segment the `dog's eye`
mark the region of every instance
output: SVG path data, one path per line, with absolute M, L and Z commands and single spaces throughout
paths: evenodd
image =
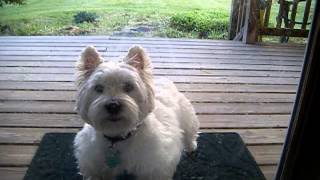
M 123 90 L 126 92 L 131 92 L 134 88 L 134 86 L 130 83 L 125 83 L 123 87 Z
M 105 88 L 101 85 L 95 85 L 94 90 L 99 93 L 102 93 L 104 89 Z

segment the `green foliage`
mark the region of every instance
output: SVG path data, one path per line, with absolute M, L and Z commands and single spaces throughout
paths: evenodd
M 183 31 L 170 27 L 170 18 L 177 13 L 190 12 L 196 11 L 201 12 L 214 12 L 217 14 L 223 14 L 222 18 L 229 19 L 224 16 L 229 16 L 231 0 L 143 0 L 139 1 L 125 0 L 94 0 L 96 1 L 80 0 L 25 0 L 23 6 L 7 5 L 4 4 L 4 8 L 0 8 L 0 35 L 79 35 L 111 35 L 116 31 L 124 31 L 141 27 L 150 27 L 151 31 L 147 33 L 142 32 L 140 36 L 157 37 L 198 38 L 200 33 L 194 30 L 189 32 Z M 98 21 L 93 23 L 85 21 L 82 23 L 77 24 L 74 17 L 77 13 L 82 11 L 95 13 L 99 16 Z M 213 32 L 206 32 L 202 35 L 209 38 L 224 38 L 225 33 Z
M 75 24 L 76 22 L 77 24 L 86 22 L 89 23 L 97 22 L 99 17 L 96 13 L 90 12 L 80 11 L 82 12 L 78 12 L 74 17 Z
M 193 12 L 180 13 L 175 15 L 170 18 L 170 27 L 174 28 L 180 31 L 189 32 L 190 32 L 194 31 L 199 33 L 199 37 L 203 37 L 207 38 L 208 37 L 210 33 L 215 33 L 220 32 L 222 33 L 227 32 L 228 26 L 228 15 L 223 13 L 212 12 L 208 11 L 191 11 Z
M 155 35 L 159 37 L 172 38 L 193 38 L 198 36 L 195 34 L 190 33 L 192 32 L 186 32 L 180 31 L 176 29 L 168 27 L 163 29 L 162 29 L 155 34 Z
M 20 4 L 18 5 L 24 4 L 22 3 L 26 0 L 0 0 L 0 7 L 1 7 L 5 4 Z

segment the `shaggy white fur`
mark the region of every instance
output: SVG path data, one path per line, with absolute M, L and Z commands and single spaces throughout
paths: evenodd
M 74 141 L 75 155 L 81 172 L 85 179 L 96 180 L 110 180 L 124 173 L 133 174 L 138 180 L 165 180 L 172 179 L 183 150 L 190 152 L 195 150 L 197 146 L 196 140 L 198 136 L 199 123 L 196 117 L 195 112 L 191 104 L 183 94 L 179 92 L 173 83 L 167 79 L 157 80 L 154 86 L 151 70 L 151 61 L 143 48 L 139 46 L 134 46 L 129 51 L 123 62 L 105 62 L 94 47 L 87 47 L 83 52 L 77 65 L 78 71 L 78 92 L 76 104 L 76 108 L 82 119 L 86 122 L 83 128 L 76 136 Z M 105 137 L 127 137 L 113 144 Z M 133 135 L 128 137 L 129 133 Z M 111 160 L 107 158 L 111 156 Z

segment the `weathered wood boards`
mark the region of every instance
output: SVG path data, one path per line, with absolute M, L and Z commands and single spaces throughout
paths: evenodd
M 264 173 L 268 179 L 272 178 L 280 155 L 282 144 L 284 140 L 300 74 L 302 63 L 304 47 L 293 45 L 246 45 L 241 43 L 228 41 L 163 39 L 155 38 L 148 39 L 140 38 L 119 38 L 94 36 L 84 37 L 45 37 L 0 37 L 0 169 L 1 179 L 18 179 L 22 178 L 42 136 L 47 132 L 77 132 L 83 123 L 73 110 L 75 97 L 74 70 L 73 66 L 82 48 L 89 44 L 95 44 L 106 59 L 114 59 L 124 55 L 129 47 L 133 44 L 142 44 L 151 53 L 154 63 L 154 73 L 156 77 L 167 77 L 175 82 L 179 90 L 183 92 L 192 102 L 197 112 L 201 125 L 201 132 L 238 132 L 242 137 Z

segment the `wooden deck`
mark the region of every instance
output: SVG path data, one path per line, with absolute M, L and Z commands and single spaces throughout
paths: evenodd
M 49 132 L 77 132 L 82 124 L 78 117 L 73 111 L 75 88 L 73 83 L 74 77 L 74 64 L 82 49 L 87 45 L 95 45 L 108 58 L 116 58 L 124 55 L 129 47 L 133 44 L 139 44 L 145 47 L 152 56 L 155 76 L 166 76 L 174 81 L 178 87 L 192 102 L 198 114 L 201 124 L 202 131 L 226 132 L 236 132 L 240 134 L 258 163 L 267 178 L 271 179 L 274 174 L 284 140 L 302 66 L 304 50 L 304 46 L 288 45 L 246 45 L 238 42 L 226 41 L 159 39 L 122 38 L 96 37 L 0 37 L 0 171 L 1 179 L 21 179 L 26 170 L 43 134 Z

